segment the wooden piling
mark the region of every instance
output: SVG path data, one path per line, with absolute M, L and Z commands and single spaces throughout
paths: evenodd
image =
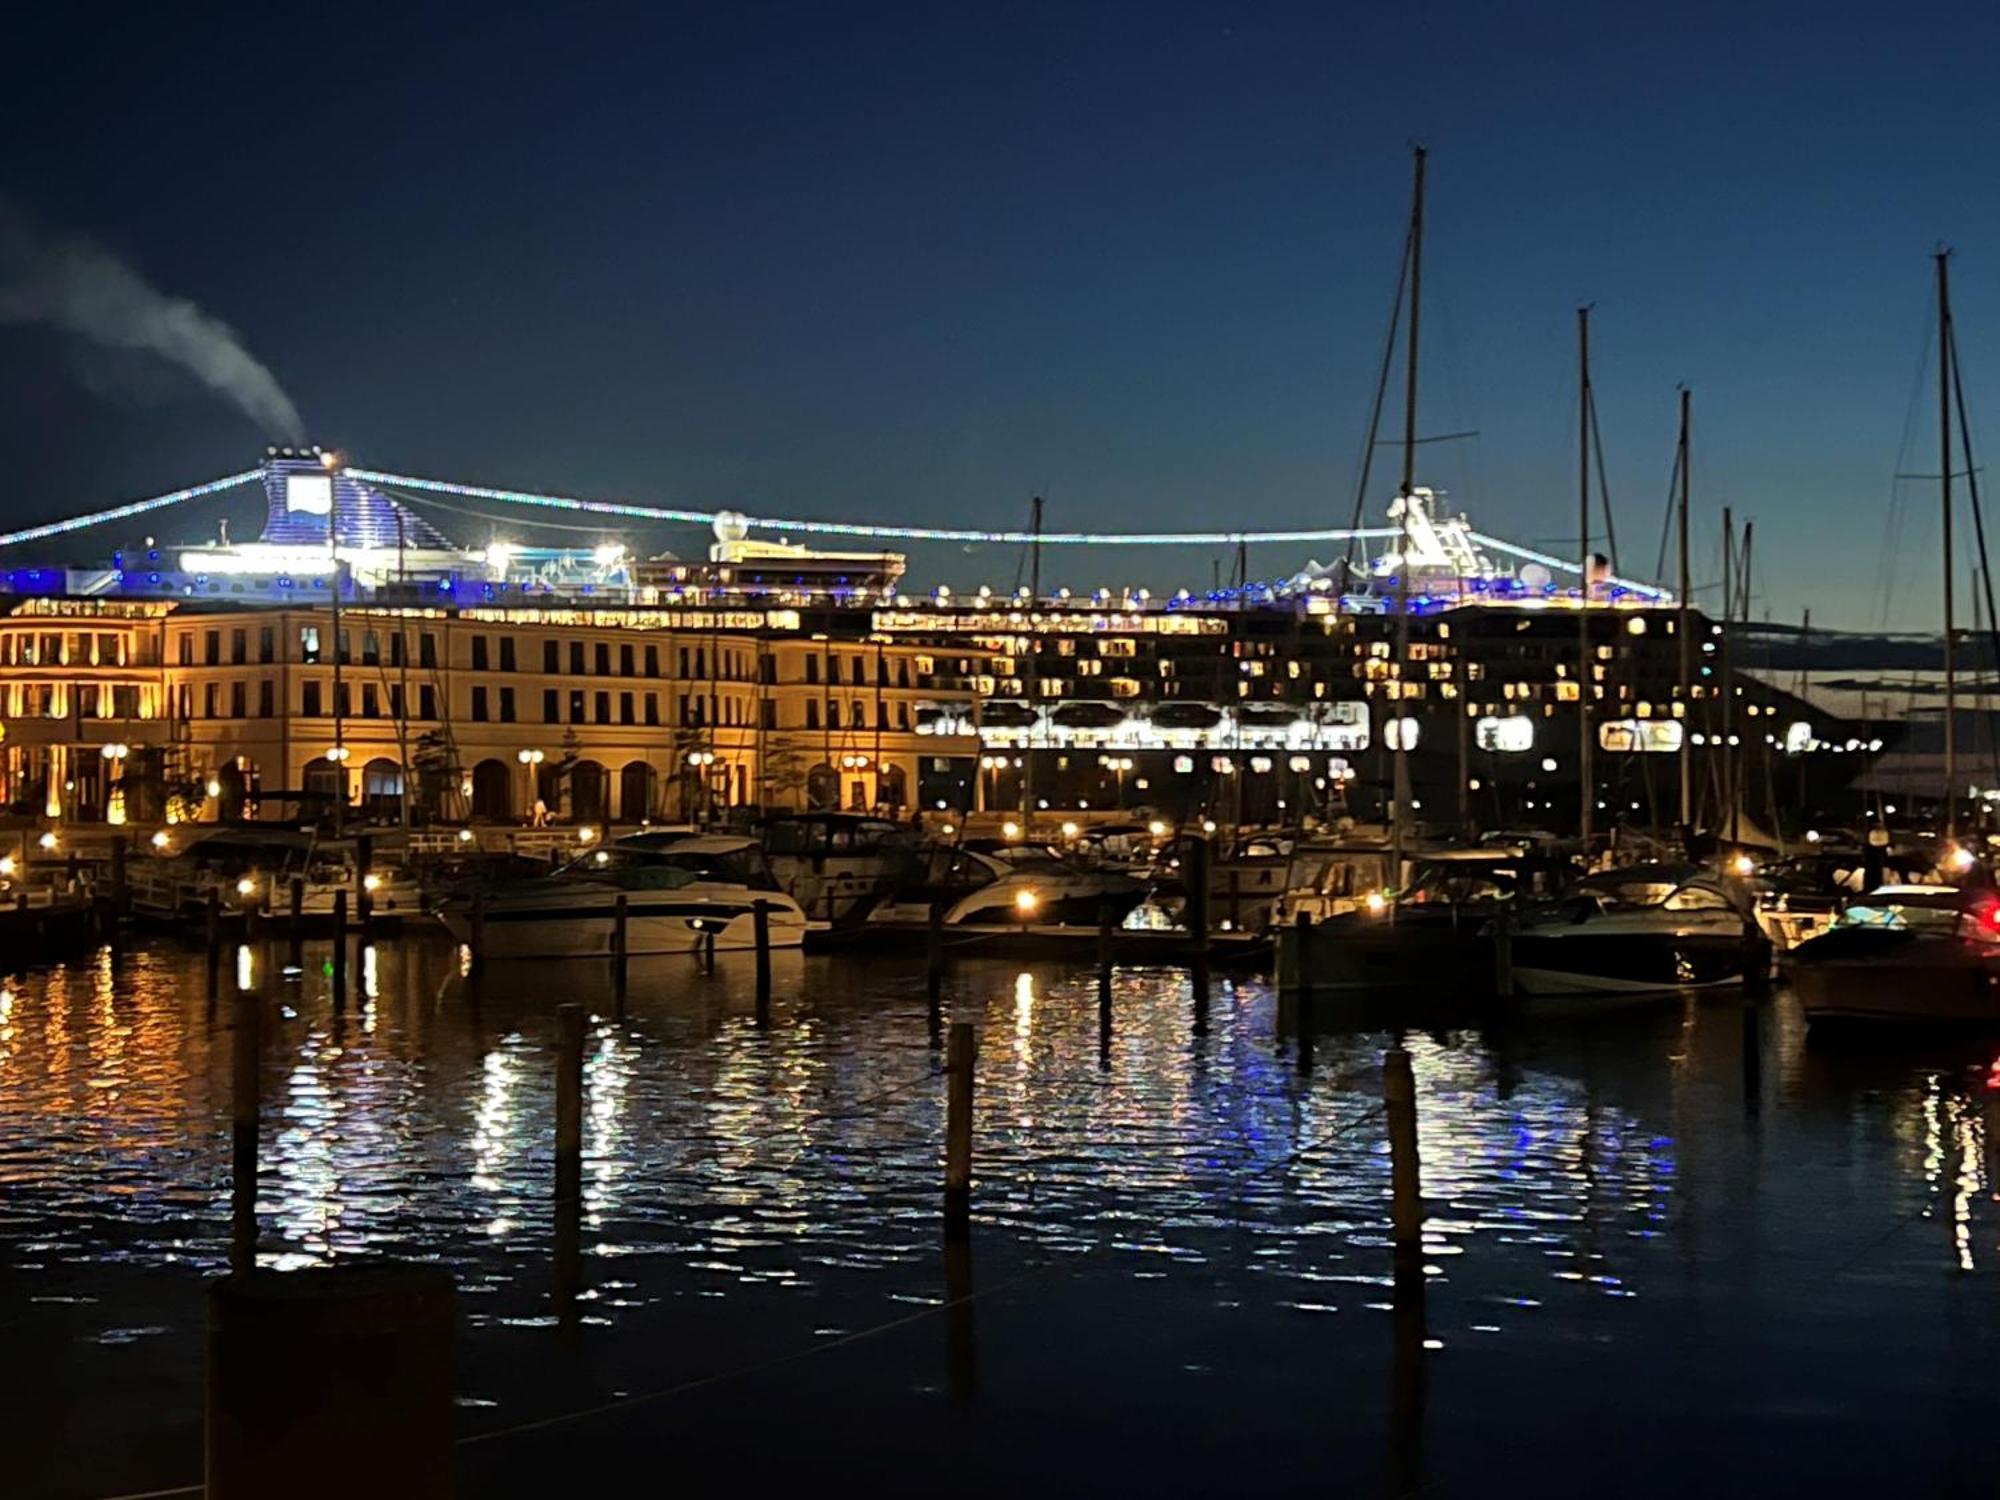
M 947 1234 L 963 1235 L 969 1231 L 972 1142 L 972 1106 L 975 1076 L 976 1038 L 971 1022 L 951 1023 L 947 1053 L 947 1128 L 944 1203 Z
M 257 1236 L 256 1205 L 261 1104 L 262 1004 L 253 990 L 240 990 L 236 996 L 232 1014 L 232 1092 L 231 1269 L 241 1274 L 255 1268 Z
M 612 941 L 612 951 L 614 991 L 622 996 L 626 987 L 629 962 L 629 894 L 622 891 L 616 895 L 614 902 Z
M 219 889 L 211 886 L 206 896 L 205 920 L 207 997 L 212 1002 L 218 997 L 221 971 L 221 902 Z
M 1399 1271 L 1421 1266 L 1423 1218 L 1414 1078 L 1409 1052 L 1398 1046 L 1384 1055 L 1383 1084 L 1391 1152 L 1392 1184 L 1392 1229 L 1395 1258 Z
M 289 903 L 288 938 L 290 961 L 296 967 L 302 962 L 305 883 L 303 875 L 293 875 L 289 881 Z
M 1098 974 L 1099 1048 L 1100 1068 L 1108 1067 L 1109 1060 L 1113 1005 L 1113 987 L 1116 925 L 1114 908 L 1108 902 L 1101 906 L 1097 946 Z
M 557 1007 L 556 1142 L 555 1146 L 556 1198 L 559 1208 L 580 1198 L 583 1100 L 583 1063 L 586 1017 L 583 1005 L 567 1002 Z
M 1309 953 L 1313 923 L 1310 912 L 1302 909 L 1296 915 L 1293 934 L 1294 958 L 1294 984 L 1293 1007 L 1297 1046 L 1297 1065 L 1301 1072 L 1308 1073 L 1312 1070 L 1315 1039 L 1314 991 L 1312 986 Z
M 758 1028 L 769 1027 L 772 981 L 770 916 L 770 904 L 763 900 L 756 900 L 752 908 L 755 954 L 755 1018 Z
M 1232 932 L 1241 931 L 1241 870 L 1233 865 L 1228 871 L 1227 892 L 1227 929 Z
M 333 940 L 331 957 L 333 998 L 336 1006 L 344 1004 L 346 976 L 348 894 L 345 889 L 335 891 L 333 899 Z
M 481 890 L 474 893 L 470 916 L 468 977 L 478 977 L 483 971 L 486 904 L 485 892 Z
M 1494 919 L 1494 983 L 1496 996 L 1503 999 L 1513 998 L 1515 991 L 1513 960 L 1513 936 L 1511 916 L 1504 911 Z
M 940 999 L 945 965 L 944 926 L 945 907 L 942 901 L 934 900 L 929 906 L 926 942 L 926 994 L 934 1005 Z

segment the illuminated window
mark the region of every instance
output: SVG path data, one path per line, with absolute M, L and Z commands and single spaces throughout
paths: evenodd
M 1502 717 L 1482 717 L 1475 721 L 1474 737 L 1477 748 L 1486 751 L 1509 753 L 1524 752 L 1533 749 L 1535 736 L 1533 720 L 1525 716 L 1513 715 Z
M 1388 720 L 1384 726 L 1384 743 L 1392 750 L 1414 751 L 1418 745 L 1420 730 L 1418 721 L 1410 717 L 1401 717 Z
M 1599 726 L 1599 746 L 1608 753 L 1668 753 L 1678 751 L 1682 746 L 1683 726 L 1678 721 L 1626 719 L 1607 722 Z

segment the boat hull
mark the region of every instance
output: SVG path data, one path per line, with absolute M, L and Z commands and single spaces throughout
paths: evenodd
M 615 909 L 611 903 L 587 904 L 552 900 L 502 899 L 488 904 L 483 916 L 482 948 L 484 958 L 602 958 L 614 955 Z M 715 952 L 750 950 L 757 946 L 753 902 L 633 896 L 627 909 L 627 956 L 682 954 L 705 950 L 712 936 Z M 793 902 L 767 898 L 769 945 L 774 949 L 801 947 L 806 933 L 806 919 Z M 446 927 L 459 942 L 472 941 L 471 905 L 454 901 L 439 913 Z
M 1808 1023 L 1867 1022 L 1901 1022 L 1951 1026 L 2000 1027 L 2000 1001 L 1993 972 L 1983 963 L 1934 960 L 1913 956 L 1907 959 L 1801 964 L 1793 974 L 1793 987 Z
M 1768 968 L 1769 950 L 1763 942 L 1746 941 L 1741 934 L 1664 933 L 1657 935 L 1579 933 L 1574 936 L 1546 936 L 1522 932 L 1513 938 L 1512 979 L 1517 995 L 1640 994 L 1740 986 L 1760 964 Z

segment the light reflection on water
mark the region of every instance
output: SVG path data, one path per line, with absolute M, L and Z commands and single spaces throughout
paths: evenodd
M 268 1266 L 308 1266 L 362 1253 L 442 1259 L 456 1270 L 472 1329 L 497 1337 L 547 1320 L 551 1292 L 555 1004 L 587 1005 L 582 1246 L 591 1322 L 606 1329 L 690 1293 L 755 1313 L 837 1287 L 895 1305 L 936 1303 L 944 1082 L 918 964 L 778 955 L 771 1026 L 755 1025 L 748 963 L 635 962 L 623 1013 L 601 966 L 506 964 L 471 986 L 458 950 L 433 941 L 371 949 L 352 969 L 358 993 L 334 1007 L 323 945 L 288 980 L 282 943 L 238 960 L 266 989 L 260 1253 Z M 1985 1271 L 1995 1243 L 1992 1054 L 1975 1046 L 1812 1047 L 1783 998 L 1747 1016 L 1734 999 L 1680 1002 L 1488 1029 L 1407 1032 L 1419 1090 L 1432 1351 L 1665 1337 L 1717 1302 L 1753 1326 L 1767 1285 L 1830 1287 L 1895 1326 L 1945 1277 Z M 1184 974 L 1120 972 L 1108 1045 L 1101 1039 L 1093 973 L 972 960 L 952 971 L 944 1016 L 979 1027 L 974 1214 L 982 1245 L 1008 1244 L 1041 1275 L 1180 1289 L 1182 1304 L 1314 1319 L 1390 1304 L 1380 1018 L 1342 1028 L 1325 1002 L 1310 1073 L 1277 1037 L 1277 1002 L 1262 980 L 1217 977 L 1202 1039 Z M 160 945 L 15 980 L 0 990 L 0 1258 L 15 1287 L 49 1283 L 53 1300 L 82 1278 L 184 1278 L 224 1268 L 228 1247 L 230 1007 L 205 1002 L 202 957 Z M 64 1309 L 75 1338 L 122 1339 L 139 1320 L 81 1303 Z

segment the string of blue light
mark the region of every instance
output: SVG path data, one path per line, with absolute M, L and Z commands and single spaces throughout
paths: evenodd
M 128 518 L 260 480 L 263 474 L 262 469 L 253 469 L 217 480 L 100 511 L 7 533 L 0 533 L 0 547 L 7 547 L 71 533 L 88 527 Z
M 1067 545 L 1236 545 L 1386 539 L 1398 536 L 1396 528 L 1130 533 L 997 530 L 922 527 L 745 515 L 744 524 L 771 530 L 910 541 Z M 682 524 L 711 525 L 725 512 L 656 506 L 484 487 L 349 467 L 344 473 L 361 482 L 524 506 Z M 167 494 L 0 535 L 0 548 L 32 542 L 131 517 L 254 482 L 262 477 L 262 469 L 253 469 Z M 1468 532 L 1470 541 L 1572 575 L 1582 571 L 1574 561 L 1520 546 L 1483 533 Z M 1671 598 L 1658 587 L 1614 576 L 1607 580 L 1612 587 L 1656 600 Z

